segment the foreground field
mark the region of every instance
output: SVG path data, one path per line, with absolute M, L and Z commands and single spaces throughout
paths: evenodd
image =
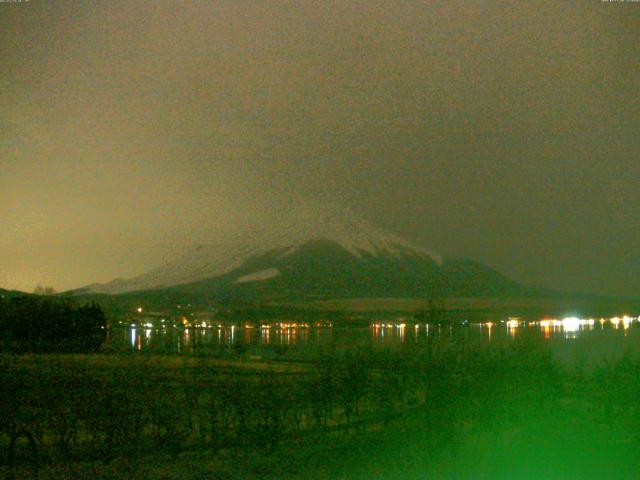
M 78 356 L 3 356 L 0 378 L 2 392 L 0 413 L 7 421 L 2 423 L 0 474 L 8 478 L 154 478 L 162 479 L 253 478 L 363 478 L 547 479 L 586 478 L 637 478 L 640 466 L 640 410 L 636 401 L 640 392 L 640 364 L 628 358 L 613 365 L 601 365 L 588 372 L 568 371 L 556 366 L 542 344 L 533 338 L 524 338 L 502 348 L 463 347 L 450 340 L 396 350 L 328 351 L 307 365 L 253 363 L 162 357 L 100 355 Z

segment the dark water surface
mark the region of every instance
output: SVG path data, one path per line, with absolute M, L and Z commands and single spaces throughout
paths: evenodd
M 187 355 L 235 355 L 240 354 L 261 357 L 283 356 L 300 359 L 331 348 L 402 348 L 413 345 L 418 346 L 434 342 L 450 342 L 460 345 L 500 345 L 514 340 L 525 334 L 539 336 L 562 363 L 581 364 L 616 360 L 625 354 L 637 354 L 640 350 L 640 318 L 626 316 L 591 319 L 573 317 L 527 321 L 515 318 L 494 322 L 447 325 L 401 322 L 373 322 L 368 326 L 317 326 L 301 323 L 275 323 L 261 326 L 216 324 L 195 328 L 157 325 L 152 323 L 135 323 L 110 329 L 107 346 L 118 352 L 140 352 Z

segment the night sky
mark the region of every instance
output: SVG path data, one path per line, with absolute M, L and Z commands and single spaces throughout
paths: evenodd
M 347 206 L 367 219 L 443 255 L 475 258 L 522 282 L 563 289 L 640 297 L 640 2 L 563 1 L 499 2 L 246 1 L 222 2 L 113 1 L 89 2 L 25 0 L 0 5 L 0 287 L 32 290 L 38 283 L 62 290 L 140 273 L 214 237 L 269 221 L 268 212 L 292 204 L 330 203 Z

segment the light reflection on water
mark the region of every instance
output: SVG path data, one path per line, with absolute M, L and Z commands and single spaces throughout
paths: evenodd
M 626 338 L 630 331 L 637 331 L 640 337 L 639 318 L 626 316 L 596 319 L 592 318 L 566 317 L 561 319 L 549 318 L 532 321 L 515 318 L 499 321 L 489 321 L 481 323 L 460 323 L 453 325 L 420 323 L 376 322 L 371 323 L 369 327 L 319 326 L 304 324 L 244 325 L 209 325 L 205 328 L 187 328 L 162 325 L 151 327 L 145 324 L 143 329 L 134 324 L 126 328 L 115 328 L 110 336 L 110 346 L 117 350 L 135 350 L 162 353 L 211 353 L 248 351 L 260 355 L 274 348 L 297 348 L 302 349 L 332 344 L 351 345 L 391 346 L 429 341 L 435 338 L 458 338 L 464 341 L 477 341 L 489 343 L 513 340 L 525 331 L 539 334 L 541 338 L 560 346 L 566 351 L 571 351 L 570 342 L 588 335 L 590 340 L 618 345 L 616 338 Z M 615 347 L 605 346 L 611 350 Z
M 136 328 L 134 327 L 133 326 L 130 330 L 131 346 L 133 347 L 135 346 L 136 338 Z

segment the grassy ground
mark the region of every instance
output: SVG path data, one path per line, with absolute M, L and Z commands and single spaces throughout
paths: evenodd
M 19 379 L 24 386 L 13 399 L 5 397 L 3 411 L 9 421 L 31 429 L 38 439 L 39 463 L 36 467 L 25 440 L 21 439 L 13 467 L 4 462 L 0 474 L 8 478 L 185 479 L 530 479 L 634 479 L 640 477 L 640 363 L 630 358 L 584 371 L 568 371 L 555 364 L 542 344 L 524 340 L 500 349 L 468 349 L 463 353 L 453 345 L 430 345 L 428 351 L 416 349 L 396 352 L 349 352 L 319 359 L 315 365 L 273 365 L 198 359 L 101 356 L 45 357 L 41 356 L 1 357 L 4 385 L 20 389 L 9 381 Z M 59 380 L 80 370 L 87 376 L 74 377 L 80 382 L 102 379 L 117 391 L 98 388 L 81 401 L 63 393 L 70 384 L 28 382 L 28 378 Z M 55 435 L 64 431 L 55 412 L 79 418 L 67 457 L 59 455 Z M 324 411 L 317 410 L 326 395 L 333 399 Z M 118 429 L 127 422 L 136 422 L 137 430 Z M 6 454 L 9 436 L 6 426 L 2 445 Z M 97 405 L 83 413 L 88 398 Z M 317 420 L 316 415 L 326 414 L 325 422 Z
M 73 368 L 101 369 L 151 367 L 169 372 L 177 372 L 181 370 L 195 368 L 213 370 L 238 370 L 247 372 L 268 370 L 278 372 L 301 372 L 308 371 L 309 367 L 299 363 L 282 361 L 283 362 L 268 362 L 243 358 L 192 357 L 175 355 L 135 354 L 107 354 L 94 353 L 90 354 L 28 354 L 20 355 L 0 354 L 0 365 L 6 368 L 15 367 L 41 369 L 45 368 L 49 369 L 56 368 L 62 369 Z

